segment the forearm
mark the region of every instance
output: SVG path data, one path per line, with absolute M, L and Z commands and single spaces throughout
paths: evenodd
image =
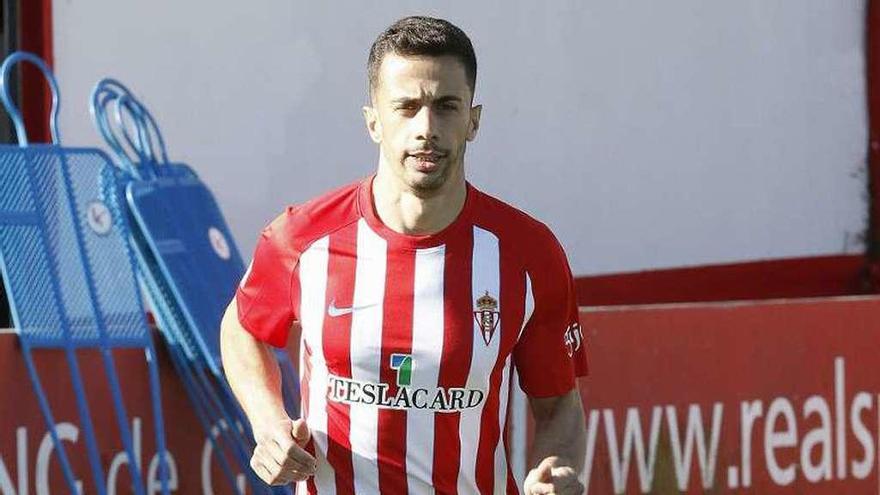
M 538 465 L 542 460 L 551 457 L 558 458 L 554 465 L 570 467 L 580 474 L 583 468 L 586 440 L 585 422 L 580 395 L 576 387 L 570 392 L 554 401 L 538 399 L 531 401 L 533 414 L 535 418 L 535 432 L 533 444 L 529 454 L 530 467 Z
M 228 307 L 221 324 L 221 351 L 224 371 L 233 393 L 242 407 L 250 422 L 255 434 L 268 425 L 288 418 L 283 402 L 281 390 L 281 376 L 279 367 L 272 350 L 268 345 L 256 340 L 238 321 L 236 304 L 234 300 Z

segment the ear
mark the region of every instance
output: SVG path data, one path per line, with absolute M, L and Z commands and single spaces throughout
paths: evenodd
M 372 140 L 377 144 L 381 143 L 382 130 L 381 123 L 378 117 L 378 113 L 375 107 L 368 106 L 364 106 L 362 110 L 368 132 Z
M 473 141 L 476 137 L 479 126 L 481 115 L 482 109 L 482 105 L 475 105 L 470 110 L 469 126 L 468 127 L 467 141 Z

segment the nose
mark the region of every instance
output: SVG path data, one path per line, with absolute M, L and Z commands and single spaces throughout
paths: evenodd
M 413 119 L 412 125 L 413 124 L 416 135 L 416 139 L 420 141 L 429 141 L 427 142 L 437 141 L 438 137 L 436 129 L 435 116 L 433 111 L 429 105 L 423 105 Z

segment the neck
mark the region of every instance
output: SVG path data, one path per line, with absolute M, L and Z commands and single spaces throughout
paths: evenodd
M 373 182 L 372 191 L 373 200 L 377 215 L 386 226 L 398 233 L 414 235 L 423 235 L 437 233 L 451 224 L 458 216 L 464 206 L 467 194 L 466 184 L 463 176 L 456 174 L 450 177 L 445 184 L 431 195 L 417 194 L 400 181 L 395 175 L 383 167 L 380 167 Z

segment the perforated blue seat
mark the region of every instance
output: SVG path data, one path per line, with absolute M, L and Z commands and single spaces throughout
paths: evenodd
M 128 246 L 128 226 L 118 200 L 116 169 L 108 157 L 98 149 L 62 147 L 59 143 L 57 120 L 59 101 L 57 85 L 50 71 L 38 57 L 18 51 L 7 58 L 0 69 L 2 76 L 0 96 L 15 125 L 20 146 L 0 145 L 0 266 L 10 303 L 14 326 L 19 337 L 31 380 L 61 462 L 68 488 L 75 494 L 74 475 L 64 448 L 57 436 L 49 399 L 44 393 L 32 356 L 33 349 L 63 348 L 70 368 L 77 408 L 84 432 L 90 466 L 98 493 L 104 494 L 106 486 L 93 424 L 76 358 L 76 350 L 86 348 L 100 350 L 111 393 L 117 425 L 129 459 L 136 459 L 129 426 L 131 419 L 126 412 L 112 353 L 114 348 L 143 348 L 147 360 L 157 446 L 160 456 L 162 491 L 168 493 L 164 431 L 155 352 L 137 284 L 133 255 Z M 53 144 L 29 145 L 21 115 L 11 101 L 8 90 L 9 71 L 19 61 L 32 62 L 45 74 L 53 93 L 51 124 Z M 145 494 L 141 467 L 135 462 L 128 462 L 136 494 Z
M 124 171 L 125 205 L 135 226 L 132 241 L 160 327 L 171 345 L 179 351 L 175 356 L 175 365 L 207 431 L 219 424 L 235 425 L 222 431 L 242 470 L 250 474 L 252 488 L 264 491 L 268 488 L 252 474 L 248 460 L 253 447 L 246 419 L 234 399 L 222 372 L 219 342 L 219 330 L 222 316 L 244 272 L 244 265 L 218 205 L 210 191 L 188 165 L 169 162 L 159 128 L 146 108 L 118 81 L 106 79 L 98 83 L 92 93 L 92 113 L 97 128 L 116 155 L 118 164 Z M 284 371 L 285 398 L 290 414 L 297 415 L 298 379 L 286 353 L 278 353 L 277 357 Z M 275 492 L 289 493 L 289 489 L 274 489 Z

